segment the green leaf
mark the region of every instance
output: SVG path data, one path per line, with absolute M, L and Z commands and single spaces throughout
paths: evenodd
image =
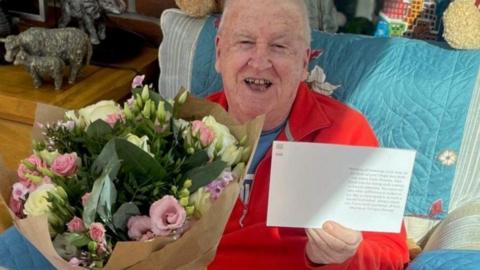
M 102 192 L 105 181 L 111 181 L 109 175 L 109 171 L 110 170 L 106 169 L 99 178 L 96 179 L 93 185 L 92 191 L 90 192 L 90 196 L 87 203 L 84 208 L 83 216 L 84 223 L 88 226 L 94 222 L 97 211 L 97 209 Z
M 225 168 L 228 167 L 227 163 L 221 160 L 217 160 L 207 164 L 203 166 L 194 168 L 189 171 L 185 174 L 186 178 L 192 179 L 192 185 L 190 189 L 191 194 L 201 187 L 207 185 L 218 177 Z
M 126 228 L 127 224 L 129 218 L 133 216 L 140 215 L 140 210 L 134 203 L 130 202 L 129 203 L 125 203 L 120 206 L 113 216 L 113 223 L 116 228 L 121 230 L 126 232 Z
M 106 177 L 108 178 L 105 178 L 103 187 L 100 196 L 97 208 L 97 212 L 100 218 L 102 219 L 103 223 L 108 224 L 112 222 L 112 205 L 116 202 L 117 192 L 115 186 L 110 177 Z
M 74 246 L 79 247 L 79 248 L 84 246 L 88 245 L 89 242 L 92 241 L 86 234 L 72 233 L 65 233 L 65 239 Z
M 92 167 L 92 173 L 97 174 L 97 175 L 104 171 L 107 166 L 110 166 L 111 171 L 110 172 L 110 176 L 112 179 L 116 178 L 121 165 L 121 161 L 116 152 L 115 139 L 111 139 L 103 148 L 102 150 L 95 160 Z
M 157 181 L 162 181 L 166 175 L 166 171 L 154 158 L 144 151 L 135 145 L 124 139 L 116 138 L 114 140 L 116 148 L 116 152 L 119 159 L 123 161 L 123 168 L 125 172 L 134 174 L 137 180 L 143 180 L 139 182 L 142 185 L 150 180 Z
M 88 137 L 97 138 L 101 138 L 107 135 L 112 133 L 113 129 L 109 124 L 104 121 L 100 119 L 97 119 L 97 120 L 90 124 L 86 132 L 88 136 Z
M 155 181 L 162 181 L 166 174 L 165 169 L 150 155 L 135 145 L 125 139 L 119 138 L 115 138 L 109 141 L 95 161 L 92 170 L 97 173 L 102 170 L 107 165 L 110 160 L 118 160 L 113 164 L 118 166 L 112 166 L 112 171 L 115 175 L 119 168 L 119 161 L 122 161 L 122 169 L 127 173 L 131 173 L 136 176 L 136 179 L 141 179 L 145 182 L 152 179 Z
M 198 151 L 196 152 L 185 161 L 183 165 L 184 166 L 184 170 L 189 170 L 200 166 L 206 163 L 209 159 L 208 155 L 206 150 L 201 150 L 203 151 Z

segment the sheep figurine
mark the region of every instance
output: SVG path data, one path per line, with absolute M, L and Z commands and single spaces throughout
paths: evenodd
M 54 81 L 54 85 L 56 90 L 60 90 L 62 86 L 64 73 L 65 65 L 61 58 L 54 56 L 34 56 L 30 55 L 22 49 L 16 54 L 14 61 L 14 65 L 21 65 L 25 66 L 25 67 L 32 77 L 35 88 L 39 88 L 42 84 L 42 79 L 44 78 L 51 77 Z
M 70 67 L 69 81 L 70 85 L 74 83 L 82 67 L 89 64 L 92 54 L 92 47 L 88 35 L 76 28 L 49 29 L 37 27 L 32 27 L 27 30 L 17 35 L 10 35 L 0 41 L 5 43 L 6 54 L 4 55 L 6 61 L 13 62 L 17 54 L 20 50 L 24 50 L 28 54 L 32 56 L 40 56 L 45 57 L 50 56 L 60 58 L 64 63 Z

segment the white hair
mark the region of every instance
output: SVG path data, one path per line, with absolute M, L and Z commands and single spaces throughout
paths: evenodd
M 302 17 L 303 23 L 304 36 L 307 47 L 310 47 L 311 37 L 311 29 L 309 21 L 309 15 L 306 4 L 303 0 L 277 0 L 280 1 L 289 1 L 296 4 L 299 8 Z M 224 18 L 228 16 L 229 16 L 230 10 L 230 4 L 233 0 L 223 0 L 223 11 L 222 16 L 218 30 L 218 33 L 221 34 L 223 30 L 224 26 Z

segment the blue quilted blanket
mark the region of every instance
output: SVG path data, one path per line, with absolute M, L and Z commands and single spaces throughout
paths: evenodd
M 450 193 L 456 168 L 455 164 L 442 163 L 442 157 L 449 153 L 459 154 L 465 122 L 480 62 L 480 51 L 464 51 L 449 49 L 445 43 L 431 43 L 403 38 L 388 39 L 354 35 L 335 35 L 313 31 L 312 36 L 312 58 L 310 62 L 310 69 L 319 64 L 325 71 L 328 82 L 341 86 L 335 93 L 336 98 L 360 110 L 370 121 L 382 145 L 386 147 L 409 149 L 416 149 L 417 155 L 405 215 L 420 216 L 442 219 L 447 215 L 450 201 Z M 215 53 L 214 48 L 214 39 L 219 18 L 210 16 L 205 24 L 198 39 L 193 65 L 191 87 L 193 93 L 202 96 L 209 94 L 222 88 L 221 78 L 214 70 Z
M 480 251 L 464 250 L 437 250 L 435 251 L 425 252 L 413 260 L 406 270 L 476 270 L 480 269 Z
M 46 270 L 55 269 L 28 240 L 26 240 L 13 226 L 0 235 L 0 268 L 3 267 L 10 270 Z
M 55 268 L 13 227 L 0 235 L 0 267 L 12 270 L 49 270 Z M 413 261 L 406 270 L 475 270 L 480 269 L 480 251 L 442 250 L 426 252 L 424 252 Z

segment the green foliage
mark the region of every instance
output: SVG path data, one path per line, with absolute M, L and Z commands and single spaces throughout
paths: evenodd
M 88 137 L 93 138 L 100 139 L 98 138 L 103 138 L 106 136 L 111 135 L 113 130 L 111 126 L 104 121 L 100 119 L 97 119 L 97 120 L 90 124 L 87 129 L 86 133 Z
M 81 216 L 87 229 L 93 222 L 101 222 L 106 228 L 106 243 L 111 248 L 116 242 L 129 240 L 127 232 L 127 224 L 130 217 L 140 215 L 148 215 L 151 204 L 166 195 L 174 195 L 183 207 L 192 210 L 188 200 L 190 195 L 201 187 L 207 185 L 218 177 L 228 166 L 216 152 L 210 158 L 206 150 L 202 148 L 197 134 L 193 134 L 190 123 L 179 125 L 176 117 L 187 97 L 186 94 L 172 102 L 162 98 L 158 93 L 138 88 L 133 90 L 134 99 L 129 101 L 128 109 L 124 110 L 124 118 L 116 122 L 113 126 L 100 119 L 88 124 L 79 121 L 73 129 L 61 122 L 46 126 L 45 131 L 46 140 L 35 142 L 34 147 L 37 151 L 46 150 L 50 151 L 57 150 L 61 153 L 76 153 L 79 159 L 78 168 L 73 176 L 66 177 L 55 175 L 50 176 L 54 184 L 60 186 L 68 195 L 68 199 L 52 195 L 48 198 L 52 203 L 51 210 L 61 222 L 51 225 L 59 237 L 59 241 L 64 239 L 85 255 L 85 259 L 96 266 L 102 266 L 110 251 L 104 254 L 96 254 L 97 243 L 91 240 L 87 233 L 64 233 L 66 228 L 65 224 L 74 216 Z M 82 205 L 82 197 L 87 191 L 90 195 L 86 205 Z M 194 119 L 184 119 L 190 121 Z
M 65 233 L 64 236 L 69 243 L 70 243 L 74 246 L 79 248 L 82 247 L 87 246 L 88 244 L 91 240 L 86 234 L 82 233 Z
M 201 187 L 207 185 L 218 177 L 221 173 L 227 166 L 226 162 L 219 160 L 214 161 L 203 166 L 197 167 L 192 169 L 185 174 L 186 178 L 191 179 L 192 181 L 192 185 L 190 189 L 191 194 Z

